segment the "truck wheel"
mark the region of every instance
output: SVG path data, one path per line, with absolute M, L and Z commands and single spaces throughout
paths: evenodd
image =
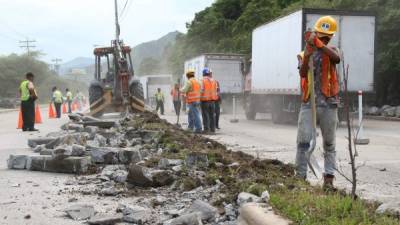
M 272 121 L 274 124 L 280 124 L 284 122 L 285 112 L 283 111 L 283 107 L 282 98 L 278 96 L 272 98 L 272 107 L 271 111 Z
M 245 101 L 244 105 L 245 107 L 245 111 L 246 119 L 249 120 L 255 120 L 256 114 L 255 108 L 251 97 L 250 95 L 246 95 L 245 97 Z
M 92 104 L 103 98 L 103 89 L 99 86 L 95 85 L 91 85 L 89 88 L 89 96 L 90 110 L 92 111 L 98 108 L 101 104 Z M 103 111 L 101 111 L 92 115 L 95 117 L 100 117 L 103 115 Z

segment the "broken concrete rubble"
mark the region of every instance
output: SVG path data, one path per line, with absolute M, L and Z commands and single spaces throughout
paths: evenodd
M 143 160 L 143 155 L 140 149 L 140 146 L 136 146 L 136 147 L 129 148 L 125 148 L 119 151 L 118 154 L 118 158 L 120 163 L 125 164 L 135 163 L 139 162 Z
M 32 148 L 34 148 L 39 145 L 47 144 L 55 140 L 56 138 L 47 137 L 45 138 L 34 138 L 28 139 L 28 146 Z
M 179 159 L 173 159 L 161 158 L 158 163 L 158 168 L 163 169 L 167 169 L 171 167 L 178 166 L 182 165 L 183 163 L 183 161 Z
M 59 173 L 66 173 L 79 174 L 86 173 L 91 163 L 90 158 L 86 157 L 70 157 L 60 160 L 54 159 L 52 156 L 42 155 L 40 156 L 28 156 L 27 160 L 26 169 L 34 171 L 54 172 Z
M 93 163 L 110 164 L 117 164 L 118 162 L 118 149 L 109 147 L 88 147 L 88 151 L 90 151 L 90 155 Z
M 187 167 L 191 168 L 195 167 L 200 168 L 206 168 L 209 166 L 208 157 L 206 153 L 198 152 L 190 152 L 187 156 L 185 162 Z
M 8 161 L 7 159 L 7 164 L 9 169 L 24 169 L 26 168 L 27 160 L 27 156 L 25 155 L 10 155 Z
M 218 211 L 217 209 L 206 202 L 205 202 L 201 200 L 195 200 L 185 213 L 189 214 L 190 213 L 199 213 L 202 221 L 210 221 L 215 220 L 215 217 Z
M 263 200 L 259 197 L 253 194 L 244 192 L 242 192 L 238 195 L 237 200 L 237 204 L 241 206 L 246 203 L 250 203 L 252 202 L 257 203 L 261 203 L 262 201 Z
M 127 182 L 128 182 L 135 185 L 143 187 L 159 187 L 171 184 L 174 180 L 173 176 L 172 175 L 169 171 L 163 170 L 158 170 L 145 167 L 133 164 L 132 163 L 129 167 Z
M 123 221 L 131 223 L 139 224 L 143 224 L 149 221 L 152 217 L 152 213 L 150 209 L 139 206 L 134 206 L 122 205 L 118 208 L 120 208 L 120 210 L 123 214 Z
M 122 222 L 122 216 L 116 215 L 111 215 L 99 214 L 92 217 L 88 220 L 88 224 L 93 225 L 113 225 L 117 223 Z
M 93 205 L 85 204 L 78 204 L 67 207 L 64 211 L 68 214 L 68 216 L 75 220 L 85 220 L 93 216 L 94 216 L 95 212 L 94 206 Z
M 84 131 L 84 127 L 82 125 L 78 124 L 71 123 L 67 123 L 61 126 L 62 131 L 63 130 L 70 130 L 78 132 L 80 132 Z

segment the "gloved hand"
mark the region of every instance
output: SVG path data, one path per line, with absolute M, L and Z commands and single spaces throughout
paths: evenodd
M 325 46 L 325 44 L 316 36 L 315 35 L 314 42 L 314 46 L 318 48 L 321 48 Z
M 325 45 L 318 37 L 315 32 L 306 32 L 305 37 L 305 39 L 308 44 L 317 48 L 321 48 L 325 46 Z

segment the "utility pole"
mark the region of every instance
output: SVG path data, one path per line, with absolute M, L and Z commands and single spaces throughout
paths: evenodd
M 25 38 L 27 39 L 24 41 L 19 41 L 20 45 L 21 43 L 20 47 L 23 48 L 25 48 L 29 57 L 31 50 L 29 49 L 37 47 L 35 45 L 31 45 L 37 41 L 35 40 L 29 40 L 29 38 Z
M 117 44 L 119 43 L 120 29 L 120 27 L 118 19 L 118 5 L 117 0 L 114 1 L 115 9 L 115 16 L 116 32 L 116 40 Z
M 54 71 L 58 74 L 56 75 L 60 75 L 59 73 L 60 67 L 59 62 L 62 62 L 62 59 L 58 58 L 55 58 L 50 61 L 54 62 Z

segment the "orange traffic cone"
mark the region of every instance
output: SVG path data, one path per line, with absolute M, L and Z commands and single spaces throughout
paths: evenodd
M 42 118 L 39 105 L 36 105 L 35 112 L 35 123 L 42 123 Z
M 19 113 L 18 122 L 17 129 L 22 129 L 23 127 L 23 123 L 22 112 L 20 108 Z
M 56 118 L 56 116 L 51 102 L 49 105 L 49 107 L 48 114 L 49 118 Z
M 76 103 L 72 103 L 71 110 L 74 111 L 76 110 Z
M 67 108 L 65 102 L 62 107 L 62 113 L 65 114 L 67 113 Z

